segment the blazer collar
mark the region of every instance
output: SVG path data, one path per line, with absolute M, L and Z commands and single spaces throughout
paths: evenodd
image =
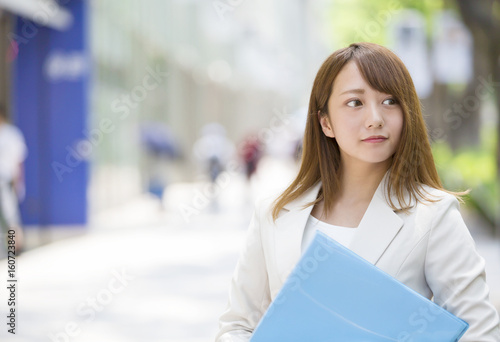
M 388 204 L 385 194 L 387 176 L 387 172 L 379 185 L 358 227 L 350 246 L 351 250 L 375 265 L 403 225 L 403 221 Z M 299 198 L 291 202 L 284 207 L 285 212 L 276 220 L 275 233 L 275 248 L 277 267 L 281 281 L 284 282 L 291 271 L 300 258 L 302 237 L 307 220 L 314 206 L 302 207 L 306 204 L 315 200 L 321 187 L 320 181 Z

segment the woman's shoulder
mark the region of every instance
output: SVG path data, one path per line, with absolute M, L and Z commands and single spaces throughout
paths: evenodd
M 443 189 L 439 189 L 425 185 L 421 185 L 418 192 L 417 197 L 412 199 L 411 205 L 406 210 L 402 210 L 395 212 L 406 222 L 412 222 L 419 227 L 419 231 L 431 231 L 438 230 L 442 232 L 446 231 L 451 232 L 455 231 L 460 222 L 463 220 L 460 210 L 460 203 L 456 196 Z
M 272 192 L 274 193 L 260 194 L 254 201 L 254 210 L 257 217 L 261 219 L 265 219 L 272 220 L 272 212 L 275 203 L 277 199 L 280 195 L 280 192 Z
M 438 189 L 421 183 L 420 188 L 420 193 L 418 196 L 417 207 L 424 207 L 438 211 L 441 210 L 447 210 L 452 208 L 459 209 L 460 205 L 459 199 L 454 194 L 449 192 L 444 189 Z
M 447 201 L 450 201 L 457 200 L 457 197 L 444 189 L 439 189 L 428 185 L 422 184 L 421 183 L 420 187 L 424 195 L 427 195 L 427 198 L 440 199 Z
M 254 211 L 258 219 L 264 219 L 270 223 L 274 222 L 273 215 L 273 211 L 276 204 L 285 191 L 287 187 L 285 186 L 283 187 L 276 187 L 271 189 L 267 189 L 256 196 L 254 202 Z M 278 218 L 285 213 L 288 212 L 288 208 L 282 208 L 278 214 Z

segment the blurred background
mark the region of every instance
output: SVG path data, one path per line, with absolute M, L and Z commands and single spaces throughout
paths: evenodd
M 16 224 L 16 242 L 23 252 L 17 259 L 18 292 L 16 337 L 2 328 L 0 335 L 20 341 L 212 341 L 217 331 L 217 319 L 225 307 L 231 274 L 236 263 L 256 197 L 274 194 L 288 184 L 296 174 L 312 81 L 322 62 L 335 50 L 361 40 L 383 44 L 396 52 L 409 68 L 423 106 L 437 167 L 446 187 L 451 190 L 472 190 L 461 210 L 481 254 L 486 258 L 492 301 L 500 309 L 500 139 L 500 0 L 399 0 L 389 1 L 367 0 L 250 0 L 144 0 L 0 0 L 0 113 L 0 166 L 3 227 Z M 7 291 L 1 286 L 0 313 L 7 314 Z M 7 280 L 7 260 L 1 259 L 0 272 Z M 6 257 L 4 236 L 1 255 Z

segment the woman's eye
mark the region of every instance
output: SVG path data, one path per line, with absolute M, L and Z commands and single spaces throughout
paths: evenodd
M 383 104 L 392 105 L 398 104 L 396 103 L 398 102 L 394 99 L 392 98 L 390 98 L 385 100 L 384 99 Z
M 352 100 L 347 103 L 347 106 L 352 107 L 357 107 L 362 105 L 361 101 L 359 100 Z

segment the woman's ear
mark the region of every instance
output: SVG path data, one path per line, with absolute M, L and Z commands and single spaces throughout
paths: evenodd
M 331 123 L 327 114 L 321 113 L 321 111 L 318 111 L 318 119 L 322 128 L 323 133 L 328 137 L 332 138 L 336 137 L 335 136 Z

